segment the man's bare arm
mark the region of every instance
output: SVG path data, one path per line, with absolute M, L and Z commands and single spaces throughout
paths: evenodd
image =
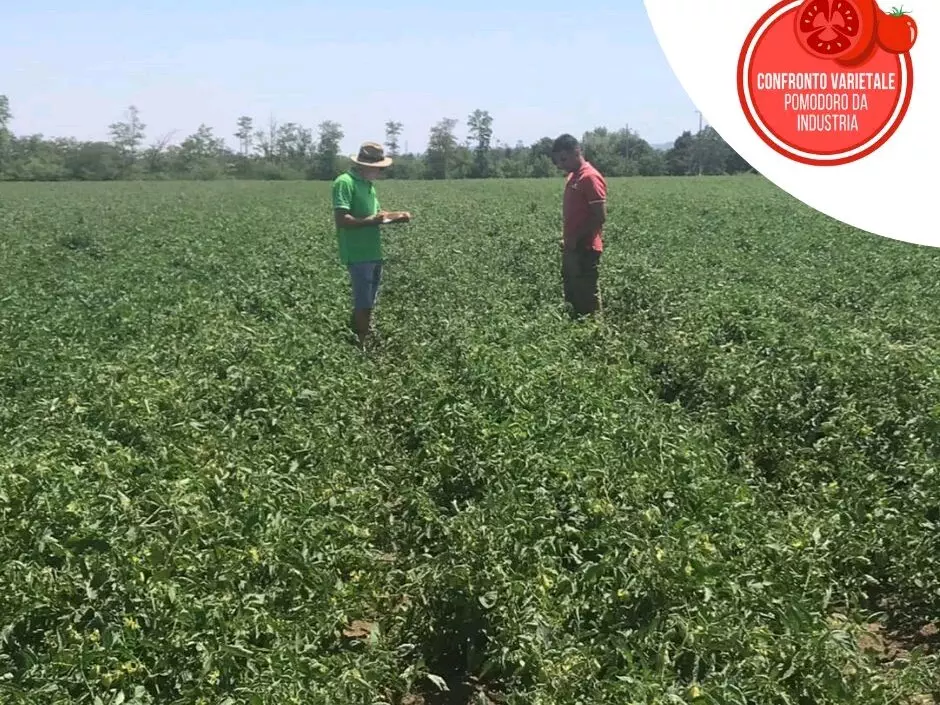
M 383 210 L 373 216 L 359 217 L 352 216 L 348 209 L 336 208 L 334 211 L 335 221 L 338 228 L 351 229 L 377 225 L 385 218 L 386 214 Z

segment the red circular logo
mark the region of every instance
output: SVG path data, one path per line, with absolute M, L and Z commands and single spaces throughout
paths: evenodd
M 738 65 L 737 86 L 740 103 L 752 128 L 772 149 L 792 160 L 813 166 L 835 166 L 862 159 L 884 145 L 901 124 L 910 103 L 913 87 L 913 67 L 909 52 L 917 36 L 916 22 L 901 8 L 885 14 L 873 0 L 783 0 L 762 16 L 749 33 L 741 52 Z

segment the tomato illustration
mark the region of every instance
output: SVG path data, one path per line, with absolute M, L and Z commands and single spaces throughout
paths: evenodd
M 817 58 L 854 62 L 865 56 L 875 41 L 877 8 L 874 0 L 805 0 L 797 11 L 796 28 L 797 37 L 804 49 Z
M 916 22 L 903 8 L 894 8 L 890 14 L 882 13 L 877 25 L 877 42 L 885 51 L 895 54 L 904 54 L 912 48 L 916 40 L 918 32 Z
M 862 54 L 851 59 L 836 59 L 836 63 L 842 66 L 849 67 L 858 67 L 866 63 L 876 52 L 879 48 L 879 43 L 873 40 L 870 44 L 868 49 Z

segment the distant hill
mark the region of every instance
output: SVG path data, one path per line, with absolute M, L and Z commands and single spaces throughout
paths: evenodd
M 674 142 L 665 142 L 667 143 L 653 144 L 650 146 L 659 151 L 667 151 L 674 146 Z

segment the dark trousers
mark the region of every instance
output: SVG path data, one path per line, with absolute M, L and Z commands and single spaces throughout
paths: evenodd
M 595 313 L 600 310 L 601 304 L 598 284 L 599 264 L 601 253 L 593 250 L 574 250 L 564 249 L 562 255 L 562 277 L 565 301 L 571 306 L 573 318 Z

